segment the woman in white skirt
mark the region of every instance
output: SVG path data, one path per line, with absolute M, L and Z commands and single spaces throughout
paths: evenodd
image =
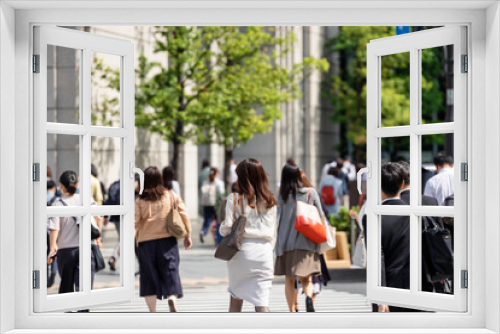
M 230 312 L 241 312 L 244 300 L 254 305 L 256 312 L 269 312 L 269 295 L 273 278 L 273 249 L 276 227 L 276 200 L 270 191 L 266 173 L 260 162 L 255 159 L 250 158 L 244 160 L 237 165 L 236 172 L 238 177 L 237 184 L 238 192 L 229 195 L 226 206 L 226 218 L 222 223 L 220 230 L 221 236 L 227 236 L 231 231 L 234 218 L 244 214 L 246 218 L 246 223 L 242 249 L 227 263 L 229 276 Z M 236 206 L 236 214 L 233 216 L 233 211 Z

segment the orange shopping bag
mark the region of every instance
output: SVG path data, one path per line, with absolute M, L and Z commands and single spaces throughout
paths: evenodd
M 297 201 L 296 219 L 295 224 L 295 229 L 313 242 L 319 244 L 327 241 L 327 234 L 320 215 L 317 208 L 313 205 L 309 204 L 310 193 L 308 191 L 307 196 L 307 202 Z

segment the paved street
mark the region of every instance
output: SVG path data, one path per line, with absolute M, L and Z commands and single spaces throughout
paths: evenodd
M 181 259 L 180 272 L 185 296 L 177 302 L 178 312 L 227 312 L 229 303 L 229 295 L 227 291 L 227 270 L 225 262 L 215 259 L 213 241 L 210 235 L 206 237 L 204 245 L 199 242 L 198 234 L 194 233 L 194 247 L 187 252 L 180 246 L 180 255 Z M 322 293 L 316 298 L 316 312 L 371 312 L 371 306 L 364 294 L 366 284 L 359 282 L 330 282 L 327 287 L 323 287 Z M 91 309 L 91 312 L 148 312 L 144 299 L 139 297 L 139 279 L 136 275 L 136 298 L 130 303 L 103 307 Z M 288 312 L 284 292 L 284 282 L 282 277 L 277 277 L 273 283 L 270 299 L 270 308 L 272 312 Z M 119 275 L 120 269 L 118 265 L 116 272 L 111 272 L 108 265 L 104 270 L 96 274 L 94 284 L 94 289 L 99 289 L 119 286 Z M 103 246 L 101 250 L 106 261 L 112 253 L 117 241 L 117 236 L 113 225 L 109 224 L 105 229 L 103 235 Z M 158 301 L 158 312 L 168 312 L 168 303 L 164 301 Z M 304 297 L 299 295 L 299 310 L 305 312 Z M 253 306 L 244 303 L 243 312 L 254 312 Z M 58 281 L 50 290 L 49 293 L 57 293 Z M 196 223 L 193 231 L 199 231 Z

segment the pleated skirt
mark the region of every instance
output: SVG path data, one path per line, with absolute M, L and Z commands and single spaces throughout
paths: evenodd
M 244 300 L 249 302 L 255 306 L 269 306 L 269 296 L 272 285 L 273 276 L 273 246 L 267 241 L 260 239 L 244 238 L 242 248 L 227 264 L 229 280 L 229 286 L 228 291 L 234 298 Z

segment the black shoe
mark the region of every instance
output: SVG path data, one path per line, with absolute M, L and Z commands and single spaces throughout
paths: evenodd
M 306 302 L 305 300 L 306 306 L 306 311 L 309 312 L 315 312 L 314 305 L 313 307 L 313 302 L 311 297 L 306 297 Z
M 204 243 L 204 236 L 203 232 L 200 232 L 199 236 L 201 244 L 202 243 Z
M 116 271 L 115 262 L 116 264 L 116 259 L 112 256 L 108 262 L 109 266 L 111 271 Z

